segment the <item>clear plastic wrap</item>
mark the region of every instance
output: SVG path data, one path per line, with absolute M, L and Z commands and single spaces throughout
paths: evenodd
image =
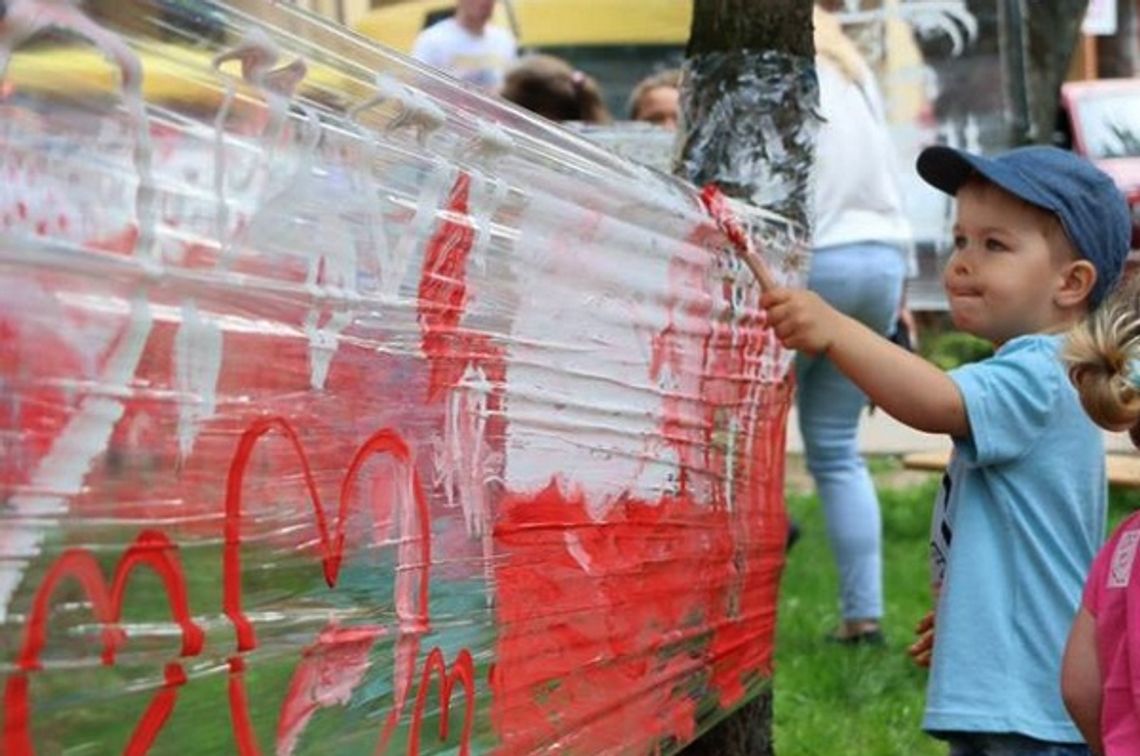
M 690 187 L 555 129 L 282 4 L 126 0 L 86 12 L 63 0 L 8 0 L 0 30 L 0 444 L 0 670 L 3 752 L 316 752 L 647 752 L 677 750 L 763 684 L 769 673 L 785 531 L 782 485 L 788 358 L 764 327 L 757 287 Z M 735 208 L 778 276 L 799 282 L 805 261 L 797 227 L 773 215 Z

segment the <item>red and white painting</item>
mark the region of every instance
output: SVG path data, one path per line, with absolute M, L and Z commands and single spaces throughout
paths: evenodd
M 786 529 L 782 482 L 789 358 L 766 329 L 749 274 L 702 208 L 695 189 L 618 158 L 278 5 L 256 2 L 209 5 L 225 33 L 194 39 L 194 55 L 153 3 L 137 2 L 129 31 L 60 0 L 10 0 L 0 31 L 4 68 L 0 136 L 0 751 L 17 755 L 72 750 L 199 753 L 675 752 L 770 678 L 778 581 Z M 779 276 L 795 283 L 805 256 L 787 223 L 738 211 Z M 180 99 L 155 94 L 157 73 L 185 77 Z M 94 52 L 115 85 L 74 65 Z

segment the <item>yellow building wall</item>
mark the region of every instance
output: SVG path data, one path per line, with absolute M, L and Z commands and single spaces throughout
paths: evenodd
M 393 0 L 334 0 L 297 0 L 296 5 L 346 25 L 351 26 L 365 14 L 373 8 L 391 4 Z

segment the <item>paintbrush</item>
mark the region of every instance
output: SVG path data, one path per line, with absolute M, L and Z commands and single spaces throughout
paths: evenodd
M 761 255 L 755 248 L 751 238 L 729 206 L 728 197 L 714 184 L 708 184 L 700 191 L 700 199 L 706 210 L 717 226 L 734 247 L 739 255 L 754 275 L 764 292 L 778 289 L 779 285 L 769 267 Z

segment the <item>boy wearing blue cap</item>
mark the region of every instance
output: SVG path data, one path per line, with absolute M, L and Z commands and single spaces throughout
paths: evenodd
M 950 754 L 1088 754 L 1060 699 L 1059 669 L 1066 636 L 1080 599 L 1084 576 L 1103 537 L 1107 498 L 1102 436 L 1084 414 L 1059 358 L 1062 333 L 1099 305 L 1120 275 L 1129 246 L 1130 222 L 1126 203 L 1108 176 L 1074 154 L 1049 147 L 1020 148 L 991 159 L 937 146 L 921 153 L 916 168 L 925 181 L 958 199 L 953 251 L 943 275 L 954 325 L 994 343 L 995 356 L 946 373 L 836 311 L 808 290 L 775 289 L 765 292 L 761 303 L 777 336 L 789 347 L 827 356 L 883 410 L 916 429 L 950 435 L 955 449 L 936 504 L 932 538 L 933 581 L 938 588 L 936 632 L 923 728 L 950 743 Z

